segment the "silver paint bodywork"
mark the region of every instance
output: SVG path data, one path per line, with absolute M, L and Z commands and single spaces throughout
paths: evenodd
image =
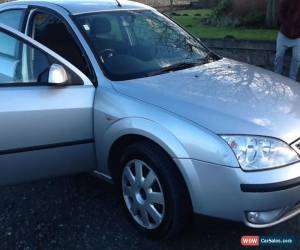
M 47 87 L 0 88 L 0 128 L 1 134 L 0 151 L 4 149 L 26 147 L 94 138 L 94 143 L 7 155 L 0 155 L 0 173 L 8 173 L 5 178 L 0 178 L 2 184 L 9 176 L 19 176 L 16 181 L 22 180 L 22 176 L 27 176 L 24 180 L 91 170 L 100 177 L 111 180 L 111 173 L 108 163 L 108 157 L 113 143 L 123 136 L 138 135 L 145 137 L 160 145 L 174 160 L 186 183 L 193 203 L 194 212 L 217 217 L 239 221 L 253 227 L 260 227 L 248 223 L 245 218 L 245 211 L 262 211 L 284 207 L 291 207 L 290 212 L 272 225 L 296 215 L 300 210 L 292 208 L 300 201 L 300 187 L 278 192 L 264 193 L 243 193 L 240 188 L 240 184 L 261 184 L 282 182 L 300 177 L 299 163 L 277 169 L 250 173 L 242 171 L 233 152 L 218 134 L 241 134 L 264 135 L 278 138 L 289 144 L 299 139 L 300 115 L 300 87 L 294 82 L 286 78 L 259 68 L 227 59 L 189 69 L 142 79 L 119 82 L 113 82 L 107 79 L 102 72 L 92 51 L 71 18 L 72 15 L 81 13 L 128 9 L 153 9 L 144 5 L 121 0 L 123 7 L 119 8 L 115 1 L 93 1 L 21 1 L 0 5 L 0 11 L 10 8 L 26 8 L 33 5 L 32 13 L 38 7 L 48 8 L 60 14 L 70 26 L 89 58 L 97 77 L 98 87 L 94 88 L 89 80 L 80 72 L 71 67 L 85 82 L 85 86 L 72 86 L 63 88 Z M 41 46 L 48 53 L 63 61 L 63 59 Z M 26 38 L 33 43 L 38 43 Z
M 61 88 L 56 88 L 52 86 L 36 86 L 2 87 L 0 93 L 0 114 L 1 120 L 0 127 L 1 133 L 0 154 L 0 163 L 1 169 L 0 182 L 3 186 L 8 183 L 31 180 L 46 177 L 92 170 L 95 164 L 94 147 L 92 142 L 79 145 L 72 145 L 73 142 L 80 141 L 93 140 L 94 136 L 93 129 L 93 102 L 95 93 L 95 89 L 90 80 L 77 69 L 64 59 L 47 48 L 39 44 L 35 41 L 18 32 L 12 32 L 20 37 L 24 40 L 38 47 L 55 58 L 70 69 L 80 77 L 84 83 L 83 85 L 68 86 Z M 64 147 L 59 147 L 48 149 L 42 149 L 46 145 L 59 145 L 63 142 L 71 145 Z M 20 151 L 34 147 L 42 147 L 34 152 L 30 150 L 24 150 L 24 152 L 14 153 L 14 151 Z M 1 24 L 0 28 L 11 29 Z

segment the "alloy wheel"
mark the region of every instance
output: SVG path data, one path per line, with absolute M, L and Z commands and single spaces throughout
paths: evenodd
M 126 206 L 134 220 L 141 226 L 147 229 L 154 229 L 160 226 L 164 217 L 165 211 L 165 201 L 163 192 L 161 184 L 156 174 L 151 167 L 147 165 L 143 160 L 134 159 L 127 163 L 123 171 L 122 178 L 122 185 L 123 197 L 125 201 Z

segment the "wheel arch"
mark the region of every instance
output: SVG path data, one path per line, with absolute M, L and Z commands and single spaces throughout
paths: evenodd
M 114 181 L 114 178 L 117 174 L 118 169 L 119 171 L 119 163 L 118 161 L 124 149 L 128 146 L 138 142 L 142 142 L 149 143 L 156 147 L 167 156 L 174 166 L 174 171 L 177 171 L 180 177 L 189 198 L 189 202 L 193 207 L 192 194 L 192 190 L 190 190 L 190 185 L 188 185 L 188 181 L 186 177 L 188 177 L 186 175 L 181 168 L 171 155 L 160 145 L 155 141 L 145 136 L 137 134 L 126 134 L 128 135 L 124 135 L 116 140 L 113 144 L 110 150 L 108 158 L 108 164 L 109 170 Z
M 184 147 L 176 137 L 167 129 L 156 122 L 143 118 L 125 118 L 115 122 L 105 131 L 104 135 L 99 138 L 96 137 L 96 142 L 97 158 L 101 166 L 100 172 L 104 172 L 105 174 L 110 175 L 110 170 L 108 166 L 109 161 L 109 157 L 111 154 L 111 150 L 115 148 L 118 143 L 134 142 L 137 139 L 146 139 L 155 143 L 161 147 L 171 158 L 189 158 L 188 154 Z
M 124 149 L 128 146 L 138 142 L 143 141 L 153 144 L 160 148 L 169 158 L 171 160 L 175 163 L 173 160 L 173 158 L 170 154 L 170 153 L 165 150 L 162 146 L 152 139 L 146 136 L 138 134 L 125 134 L 127 135 L 123 135 L 116 140 L 112 145 L 109 152 L 108 159 L 108 163 L 109 172 L 111 173 L 112 177 L 116 174 L 114 173 L 118 159 L 118 158 L 122 153 Z
M 190 158 L 186 150 L 176 137 L 172 133 L 162 126 L 155 122 L 144 118 L 127 118 L 115 122 L 106 132 L 103 139 L 102 144 L 98 146 L 99 149 L 102 145 L 105 150 L 101 152 L 103 153 L 98 155 L 102 164 L 101 172 L 109 176 L 113 177 L 117 158 L 125 147 L 140 140 L 144 140 L 158 146 L 172 161 L 179 172 L 188 191 L 190 198 L 192 198 L 192 194 L 191 185 L 188 184 L 189 176 L 193 173 L 187 173 L 187 170 L 174 159 L 182 158 L 186 159 Z

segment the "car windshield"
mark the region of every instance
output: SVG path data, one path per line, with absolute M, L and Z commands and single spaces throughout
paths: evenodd
M 208 50 L 196 39 L 190 35 L 176 24 L 163 15 L 150 10 L 123 10 L 121 11 L 111 11 L 87 14 L 76 16 L 76 22 L 85 34 L 94 50 L 104 72 L 109 79 L 117 81 L 126 80 L 156 75 L 186 68 L 205 63 L 213 60 Z

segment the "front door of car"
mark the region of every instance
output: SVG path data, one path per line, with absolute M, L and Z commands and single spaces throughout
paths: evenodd
M 94 151 L 93 130 L 93 105 L 95 88 L 88 78 L 80 71 L 64 59 L 39 43 L 4 25 L 0 25 L 0 185 L 4 185 L 44 178 L 92 170 L 96 168 Z

